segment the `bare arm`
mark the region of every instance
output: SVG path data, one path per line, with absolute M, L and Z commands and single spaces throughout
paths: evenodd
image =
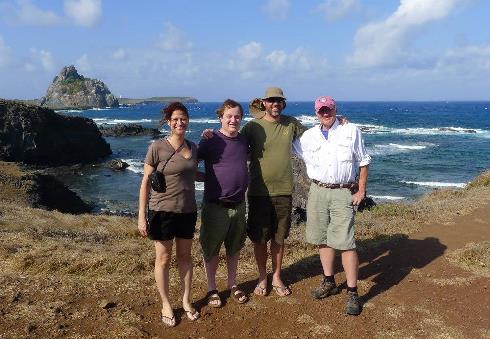
M 362 200 L 364 199 L 366 192 L 368 173 L 368 165 L 360 167 L 359 180 L 359 188 L 357 192 L 352 196 L 353 205 L 355 206 L 359 205 Z
M 138 230 L 143 236 L 147 236 L 146 223 L 146 219 L 147 207 L 149 199 L 150 186 L 149 175 L 154 171 L 153 167 L 145 163 L 144 166 L 144 172 L 141 184 L 139 195 L 139 201 L 138 224 Z

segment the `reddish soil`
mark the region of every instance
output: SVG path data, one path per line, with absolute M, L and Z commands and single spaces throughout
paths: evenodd
M 284 268 L 284 277 L 294 291 L 290 297 L 279 297 L 273 292 L 264 298 L 251 294 L 251 299 L 247 304 L 239 305 L 229 298 L 226 291 L 221 293 L 225 303 L 221 309 L 208 308 L 204 299 L 195 301 L 202 318 L 192 323 L 185 316 L 181 308 L 176 310 L 178 325 L 169 329 L 158 320 L 159 304 L 155 287 L 150 274 L 144 285 L 128 289 L 132 282 L 127 280 L 118 290 L 109 290 L 94 284 L 92 296 L 72 290 L 69 301 L 56 307 L 56 293 L 64 283 L 53 277 L 51 281 L 17 277 L 3 278 L 2 285 L 13 285 L 31 291 L 13 296 L 11 300 L 2 300 L 1 318 L 13 309 L 10 303 L 24 303 L 25 307 L 35 306 L 40 302 L 53 303 L 51 314 L 40 314 L 50 326 L 33 325 L 25 322 L 0 321 L 0 337 L 11 337 L 11 333 L 24 333 L 24 337 L 113 337 L 208 338 L 276 338 L 365 337 L 467 338 L 490 337 L 490 286 L 488 278 L 464 269 L 448 260 L 449 254 L 471 242 L 490 240 L 490 206 L 485 206 L 466 216 L 457 218 L 450 225 L 433 224 L 410 236 L 393 237 L 383 244 L 360 253 L 360 273 L 359 290 L 364 306 L 362 313 L 356 317 L 344 315 L 345 289 L 340 294 L 318 301 L 310 298 L 310 290 L 318 284 L 321 271 L 317 254 L 304 258 Z M 193 292 L 195 299 L 204 297 L 206 286 L 201 273 L 196 272 Z M 256 283 L 254 274 L 240 275 L 242 289 L 251 293 Z M 99 305 L 103 296 L 112 296 L 113 307 L 105 309 Z M 173 300 L 178 300 L 179 286 L 172 286 Z M 338 266 L 337 283 L 344 283 L 344 275 Z M 34 293 L 32 284 L 37 284 L 38 294 Z

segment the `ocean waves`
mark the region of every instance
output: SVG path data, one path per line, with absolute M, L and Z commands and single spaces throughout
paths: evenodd
M 93 121 L 98 125 L 106 125 L 127 124 L 134 124 L 149 123 L 154 122 L 154 120 L 148 119 L 134 119 L 136 120 L 129 119 L 112 119 L 104 117 L 100 118 L 94 118 Z
M 403 183 L 411 185 L 422 186 L 437 188 L 453 187 L 458 188 L 464 188 L 466 185 L 466 183 L 459 183 L 439 182 L 428 182 L 408 181 L 400 181 Z
M 430 148 L 437 147 L 437 145 L 433 143 L 423 142 L 419 142 L 414 144 L 402 144 L 396 143 L 380 144 L 376 144 L 368 148 L 368 150 L 371 155 L 375 155 L 384 156 L 397 154 L 410 152 L 424 150 Z

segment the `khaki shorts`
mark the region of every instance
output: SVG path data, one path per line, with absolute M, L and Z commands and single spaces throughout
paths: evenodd
M 232 208 L 227 208 L 215 203 L 205 202 L 203 204 L 201 215 L 200 242 L 204 259 L 207 263 L 213 257 L 219 254 L 221 246 L 224 241 L 227 256 L 233 256 L 239 252 L 243 246 L 246 238 L 246 210 L 245 201 Z
M 334 189 L 324 188 L 312 183 L 310 189 L 308 197 L 307 208 L 306 242 L 317 245 L 326 245 L 332 248 L 340 250 L 348 250 L 356 248 L 354 236 L 354 217 L 355 213 L 352 204 L 352 193 L 348 188 Z
M 279 245 L 283 245 L 285 240 L 289 235 L 291 224 L 292 196 L 286 196 L 248 196 L 249 207 L 247 227 L 247 233 L 251 241 L 255 243 L 265 243 L 272 239 Z

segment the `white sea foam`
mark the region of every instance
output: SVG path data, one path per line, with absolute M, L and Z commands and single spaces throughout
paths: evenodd
M 421 142 L 416 144 L 399 144 L 395 143 L 383 144 L 376 144 L 368 149 L 369 153 L 372 155 L 380 155 L 382 156 L 387 155 L 391 155 L 409 152 L 421 150 L 425 149 L 429 147 L 437 147 L 437 145 L 432 143 Z
M 392 201 L 401 200 L 405 199 L 405 197 L 397 196 L 369 196 L 376 200 L 388 200 Z
M 132 124 L 145 123 L 149 123 L 153 121 L 150 119 L 139 119 L 135 120 L 123 119 L 119 119 L 99 118 L 93 118 L 94 122 L 99 125 L 104 124 L 110 125 L 123 124 Z
M 393 143 L 388 144 L 396 148 L 410 150 L 418 150 L 427 148 L 427 146 L 419 145 L 404 145 Z
M 211 124 L 218 124 L 220 123 L 219 119 L 202 118 L 198 118 L 196 119 L 192 119 L 191 118 L 190 123 L 194 123 Z
M 195 187 L 196 191 L 204 191 L 204 183 L 202 182 L 195 182 Z
M 318 119 L 314 116 L 310 115 L 301 115 L 296 117 L 301 123 L 307 126 L 313 126 L 318 123 Z
M 71 109 L 73 110 L 55 110 L 56 113 L 80 113 L 84 111 L 82 110 L 75 110 Z
M 426 182 L 406 181 L 401 181 L 404 183 L 408 184 L 412 184 L 420 186 L 437 187 L 451 187 L 464 188 L 466 185 L 466 183 L 456 183 L 436 182 Z
M 129 167 L 126 169 L 128 170 L 135 173 L 142 174 L 144 171 L 144 162 L 140 160 L 136 159 L 120 159 L 123 161 L 129 164 Z

